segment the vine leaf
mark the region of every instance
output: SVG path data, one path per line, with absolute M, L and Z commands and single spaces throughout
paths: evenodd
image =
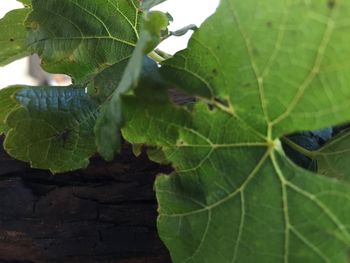
M 178 53 L 174 58 L 164 63 L 163 74 L 187 91 L 213 100 L 218 97 L 227 111 L 233 112 L 261 133 L 272 132 L 271 137 L 279 137 L 291 131 L 312 130 L 328 127 L 330 123 L 342 123 L 348 120 L 350 90 L 348 86 L 350 79 L 349 69 L 350 63 L 346 55 L 350 49 L 346 43 L 350 36 L 341 29 L 347 20 L 347 11 L 350 7 L 346 1 L 333 1 L 334 5 L 327 4 L 330 1 L 304 1 L 300 3 L 294 0 L 283 1 L 269 0 L 257 4 L 252 1 L 223 0 L 217 13 L 204 24 L 199 32 L 194 34 L 187 49 Z M 306 23 L 313 30 L 313 34 L 304 31 Z M 260 10 L 261 15 L 255 15 L 255 10 Z
M 98 148 L 98 152 L 107 160 L 112 160 L 116 151 L 120 150 L 121 141 L 120 134 L 120 130 L 123 124 L 123 110 L 121 100 L 121 96 L 125 94 L 137 86 L 139 79 L 140 79 L 144 62 L 144 56 L 150 52 L 160 41 L 160 34 L 162 30 L 166 29 L 168 22 L 167 16 L 160 12 L 152 12 L 147 15 L 144 22 L 139 41 L 120 81 L 118 86 L 107 101 L 102 105 L 100 113 L 95 126 L 96 140 Z M 154 63 L 151 67 L 158 69 L 158 66 Z
M 42 65 L 44 69 L 50 72 L 68 74 L 77 80 L 86 80 L 108 67 L 119 63 L 130 57 L 136 45 L 138 38 L 140 12 L 139 7 L 139 1 L 135 0 L 55 0 L 51 1 L 41 0 L 32 1 L 33 12 L 29 16 L 26 24 L 29 30 L 28 41 L 32 51 L 38 53 L 42 59 Z
M 123 74 L 128 64 L 130 58 L 129 57 L 124 60 L 120 61 L 112 66 L 106 68 L 92 78 L 88 85 L 87 89 L 90 96 L 100 103 L 102 103 L 108 100 L 118 86 L 123 76 Z
M 27 32 L 24 23 L 31 8 L 27 8 L 18 9 L 11 11 L 4 16 L 0 21 L 0 66 L 3 66 L 9 63 L 25 56 L 30 55 L 27 47 L 26 40 Z
M 350 135 L 349 131 L 344 131 L 335 137 L 317 151 L 312 152 L 312 157 L 317 163 L 317 169 L 319 173 L 328 176 L 346 180 L 350 180 L 350 178 L 348 174 L 350 169 L 350 164 L 348 160 L 350 159 Z
M 33 168 L 48 169 L 55 173 L 60 173 L 87 167 L 89 159 L 96 151 L 93 129 L 97 115 L 97 106 L 86 94 L 84 88 L 74 87 L 23 87 L 16 94 L 16 100 L 22 105 L 11 112 L 6 119 L 6 124 L 11 129 L 6 133 L 6 138 L 4 143 L 5 149 L 10 155 L 17 159 L 29 162 Z
M 282 153 L 278 142 L 271 146 L 244 122 L 219 110 L 209 111 L 206 105 L 198 104 L 192 113 L 172 106 L 164 107 L 164 103 L 149 101 L 139 91 L 138 98 L 125 98 L 126 117 L 129 121 L 123 131 L 123 136 L 132 143 L 161 146 L 166 157 L 172 164 L 176 172 L 170 176 L 162 176 L 157 179 L 156 186 L 160 215 L 158 223 L 158 230 L 163 240 L 170 250 L 174 262 L 203 262 L 205 257 L 206 262 L 254 262 L 258 256 L 260 262 L 347 262 L 347 251 L 350 245 L 350 239 L 348 226 L 350 209 L 349 198 L 349 185 L 324 177 L 314 175 L 293 165 Z
M 21 89 L 21 87 L 15 86 L 12 87 L 8 87 L 0 90 L 0 135 L 5 134 L 8 129 L 8 127 L 5 122 L 6 122 L 7 117 L 18 105 L 18 101 L 17 103 L 14 97 L 14 94 Z
M 123 135 L 129 142 L 161 147 L 165 156 L 175 169 L 173 175 L 157 177 L 156 186 L 159 209 L 158 229 L 161 237 L 169 249 L 174 262 L 233 262 L 292 263 L 336 262 L 347 263 L 350 246 L 350 185 L 346 182 L 311 173 L 293 164 L 284 154 L 278 137 L 302 130 L 313 130 L 336 125 L 350 119 L 349 89 L 350 71 L 348 54 L 350 47 L 346 44 L 350 37 L 346 31 L 350 4 L 346 1 L 332 1 L 332 6 L 326 1 L 254 1 L 222 0 L 217 13 L 206 21 L 199 30 L 194 33 L 187 50 L 179 52 L 174 58 L 163 63 L 163 75 L 171 79 L 181 88 L 199 97 L 200 101 L 191 110 L 173 107 L 170 103 L 165 107 L 146 96 L 147 92 L 139 92 L 125 99 L 127 124 L 123 130 Z

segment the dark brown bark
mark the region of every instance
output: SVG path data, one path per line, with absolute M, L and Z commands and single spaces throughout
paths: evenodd
M 159 239 L 156 229 L 157 206 L 153 190 L 153 184 L 156 174 L 167 169 L 151 162 L 143 155 L 137 158 L 132 155 L 130 147 L 126 146 L 122 154 L 113 162 L 107 163 L 95 157 L 88 169 L 63 175 L 52 175 L 45 171 L 30 169 L 27 165 L 12 159 L 0 148 L 0 262 L 82 262 L 159 263 L 171 262 L 167 250 Z

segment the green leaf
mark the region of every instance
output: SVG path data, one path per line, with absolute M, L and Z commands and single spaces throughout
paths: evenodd
M 0 19 L 0 66 L 3 66 L 13 61 L 28 55 L 30 54 L 27 47 L 26 40 L 27 32 L 24 25 L 24 22 L 30 10 L 29 8 L 23 8 L 14 10 L 6 14 L 4 18 Z
M 161 29 L 162 30 L 167 27 L 168 23 L 167 16 L 160 12 L 151 12 L 145 19 L 141 33 L 140 39 L 127 66 L 118 86 L 107 101 L 102 105 L 100 114 L 97 120 L 95 128 L 97 147 L 98 145 L 98 152 L 107 160 L 112 160 L 116 151 L 120 150 L 121 141 L 120 134 L 120 130 L 123 124 L 123 111 L 120 97 L 136 87 L 141 76 L 144 59 L 145 54 L 149 53 L 159 42 Z M 156 64 L 153 64 L 152 67 L 158 68 Z
M 14 94 L 21 89 L 22 89 L 22 87 L 14 86 L 12 87 L 5 88 L 0 90 L 0 135 L 1 135 L 7 131 L 8 127 L 5 122 L 9 114 L 18 107 L 18 101 L 17 103 L 14 97 Z
M 112 66 L 108 67 L 92 78 L 88 85 L 88 91 L 89 95 L 93 97 L 97 102 L 102 103 L 108 100 L 118 86 L 123 76 L 124 71 L 128 64 L 130 58 L 126 58 L 126 59 L 119 62 Z
M 8 117 L 6 124 L 11 128 L 8 132 L 4 143 L 6 151 L 15 158 L 23 161 L 30 162 L 33 168 L 48 169 L 55 173 L 59 173 L 84 168 L 88 165 L 90 157 L 96 152 L 95 140 L 93 129 L 97 115 L 97 106 L 86 94 L 84 89 L 77 87 L 25 87 L 16 93 L 16 99 L 21 103 L 21 107 L 12 112 Z
M 123 75 L 127 75 L 131 72 L 134 72 L 135 80 L 139 79 L 140 71 L 140 66 L 142 67 L 143 63 L 147 63 L 147 60 L 143 61 L 143 56 L 151 51 L 159 44 L 161 31 L 166 28 L 168 21 L 166 14 L 159 12 L 151 12 L 143 17 L 143 23 L 141 32 L 141 38 L 138 43 L 135 51 L 133 54 L 131 59 L 127 58 L 110 67 L 107 68 L 95 76 L 89 84 L 89 94 L 100 102 L 103 102 L 110 99 L 112 94 L 119 85 L 123 78 Z M 146 70 L 149 66 L 151 69 L 148 73 L 152 74 L 152 69 L 156 65 L 143 65 Z M 134 64 L 129 66 L 129 71 L 126 71 L 126 67 L 131 63 L 132 60 Z
M 347 15 L 350 10 L 350 3 L 343 1 L 284 1 L 270 0 L 257 2 L 253 1 L 223 0 L 216 14 L 207 20 L 199 31 L 195 33 L 190 41 L 188 49 L 177 54 L 175 58 L 164 63 L 163 72 L 166 77 L 188 91 L 211 99 L 218 98 L 224 102 L 222 106 L 229 112 L 234 113 L 262 134 L 268 134 L 275 138 L 294 130 L 314 130 L 330 126 L 328 124 L 341 123 L 349 119 L 350 105 L 348 101 L 350 76 L 350 66 L 348 57 L 344 55 L 349 53 L 350 34 L 346 32 Z
M 176 174 L 158 177 L 156 185 L 160 216 L 158 223 L 159 232 L 163 240 L 170 250 L 174 262 L 256 262 L 257 257 L 262 263 L 281 262 L 347 262 L 347 253 L 350 243 L 348 223 L 350 219 L 349 185 L 324 177 L 316 176 L 295 166 L 283 155 L 278 141 L 271 145 L 267 142 L 242 121 L 219 110 L 210 111 L 206 105 L 198 104 L 193 113 L 172 106 L 164 107 L 164 102 L 150 102 L 140 95 L 138 99 L 128 97 L 125 102 L 127 125 L 123 130 L 123 137 L 134 143 L 162 146 L 164 154 L 176 170 Z
M 347 263 L 350 246 L 350 187 L 348 183 L 308 172 L 294 165 L 284 154 L 279 140 L 280 136 L 302 130 L 314 130 L 335 125 L 350 119 L 349 88 L 350 77 L 349 52 L 348 13 L 350 9 L 350 3 L 346 1 L 254 1 L 222 0 L 218 11 L 195 32 L 187 50 L 179 52 L 174 58 L 164 63 L 163 75 L 177 83 L 179 87 L 203 99 L 191 111 L 153 100 L 145 95 L 145 90 L 125 99 L 127 125 L 123 130 L 123 135 L 129 142 L 160 147 L 175 171 L 172 175 L 157 177 L 156 186 L 159 209 L 158 227 L 161 238 L 169 249 L 174 262 L 220 262 L 299 263 L 332 262 Z
M 98 73 L 107 67 L 112 66 L 130 57 L 136 45 L 138 38 L 140 12 L 139 7 L 139 1 L 135 0 L 112 0 L 108 1 L 100 0 L 34 0 L 32 3 L 33 11 L 30 15 L 26 23 L 29 29 L 29 43 L 33 52 L 37 52 L 42 58 L 42 64 L 43 68 L 50 72 L 69 74 L 78 80 L 84 80 Z
M 349 174 L 350 168 L 350 164 L 349 160 L 350 158 L 350 135 L 349 131 L 345 131 L 340 134 L 325 144 L 322 148 L 317 151 L 311 152 L 311 156 L 317 163 L 317 167 L 318 173 L 328 176 L 333 177 L 340 179 L 350 180 Z

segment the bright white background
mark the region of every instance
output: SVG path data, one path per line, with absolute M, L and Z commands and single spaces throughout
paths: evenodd
M 167 0 L 167 1 L 154 8 L 154 9 L 169 13 L 173 16 L 174 20 L 169 29 L 173 31 L 180 29 L 190 24 L 195 24 L 198 26 L 209 16 L 214 12 L 220 0 Z M 28 70 L 28 60 L 25 58 L 10 64 L 5 67 L 0 67 L 0 88 L 15 84 L 20 84 L 37 85 L 36 81 L 27 74 Z M 162 50 L 170 54 L 173 54 L 177 51 L 186 48 L 188 40 L 191 34 L 190 32 L 182 37 L 172 37 L 164 41 L 159 47 Z M 21 7 L 21 4 L 13 0 L 0 0 L 0 18 L 6 14 L 10 10 Z
M 198 26 L 210 15 L 215 12 L 217 5 L 218 7 L 219 0 L 169 0 L 153 8 L 165 12 L 169 12 L 173 16 L 174 20 L 169 29 L 173 31 L 180 29 L 186 26 L 191 24 L 195 24 Z M 162 43 L 159 48 L 164 51 L 168 53 L 173 54 L 177 51 L 186 48 L 188 40 L 191 34 L 190 32 L 183 37 L 172 37 Z

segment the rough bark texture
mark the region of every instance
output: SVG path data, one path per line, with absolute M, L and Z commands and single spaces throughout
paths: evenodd
M 143 155 L 137 158 L 132 155 L 130 147 L 126 146 L 121 155 L 112 163 L 106 163 L 97 158 L 93 159 L 89 168 L 83 171 L 60 175 L 52 175 L 47 172 L 31 169 L 27 165 L 9 158 L 0 147 L 0 262 L 84 262 L 157 263 L 164 263 L 171 262 L 167 250 L 159 239 L 156 229 L 157 206 L 153 190 L 153 184 L 156 174 L 167 169 L 151 162 Z

